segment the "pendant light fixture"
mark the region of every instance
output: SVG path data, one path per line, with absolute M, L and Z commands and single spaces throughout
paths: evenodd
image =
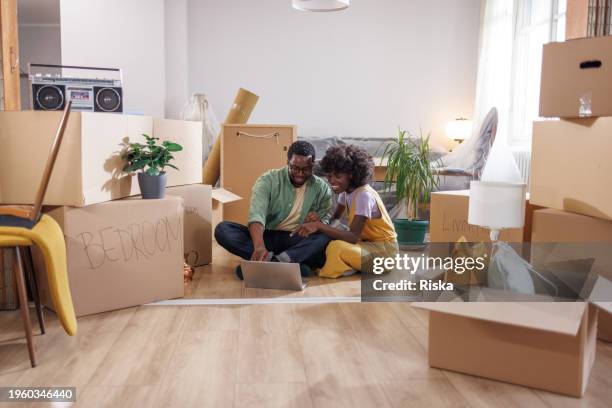
M 350 0 L 292 0 L 292 4 L 294 8 L 300 10 L 304 11 L 319 12 L 326 12 L 343 10 L 349 7 L 350 3 Z

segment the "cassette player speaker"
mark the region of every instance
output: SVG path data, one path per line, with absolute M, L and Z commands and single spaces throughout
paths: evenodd
M 32 84 L 33 104 L 33 110 L 63 110 L 65 103 L 65 85 L 42 84 L 36 83 Z
M 122 87 L 94 87 L 94 111 L 107 112 L 122 112 Z
M 67 100 L 72 101 L 72 110 L 79 111 L 104 112 L 123 112 L 123 96 L 121 70 L 112 68 L 101 68 L 37 64 L 30 64 L 29 73 L 32 109 L 50 111 L 63 110 Z M 104 72 L 105 78 L 83 78 L 66 74 L 78 73 L 81 70 L 93 70 Z M 32 68 L 38 69 L 45 68 L 45 73 L 38 72 L 32 75 Z M 120 78 L 107 78 L 111 73 Z

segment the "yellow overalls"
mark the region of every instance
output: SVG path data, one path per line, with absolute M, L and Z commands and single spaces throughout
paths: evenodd
M 343 276 L 344 273 L 351 270 L 361 271 L 361 264 L 362 256 L 374 252 L 378 253 L 382 252 L 393 257 L 397 250 L 397 244 L 396 235 L 392 221 L 378 193 L 367 184 L 355 190 L 355 194 L 352 200 L 353 205 L 349 207 L 347 199 L 348 213 L 348 221 L 349 227 L 352 223 L 355 215 L 355 204 L 357 200 L 357 195 L 365 191 L 370 191 L 374 195 L 381 217 L 374 219 L 367 219 L 361 233 L 360 240 L 357 244 L 353 244 L 340 240 L 334 240 L 329 243 L 326 250 L 326 263 L 320 271 L 318 276 L 329 278 L 337 278 Z

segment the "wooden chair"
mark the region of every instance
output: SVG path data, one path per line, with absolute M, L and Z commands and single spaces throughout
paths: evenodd
M 32 334 L 32 329 L 26 287 L 26 278 L 34 301 L 41 333 L 45 334 L 45 327 L 38 287 L 34 270 L 30 248 L 34 245 L 33 241 L 26 236 L 14 233 L 15 228 L 22 228 L 33 229 L 40 220 L 43 202 L 49 183 L 53 169 L 61 144 L 70 112 L 71 100 L 66 105 L 55 137 L 52 144 L 50 152 L 36 197 L 33 205 L 10 205 L 0 206 L 0 248 L 12 248 L 14 256 L 13 261 L 13 271 L 17 288 L 17 293 L 20 305 L 21 316 L 24 328 L 32 367 L 36 367 L 36 357 Z

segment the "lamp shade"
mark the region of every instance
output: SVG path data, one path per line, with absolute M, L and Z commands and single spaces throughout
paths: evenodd
M 524 226 L 526 198 L 526 184 L 522 183 L 496 182 L 494 181 L 471 181 L 470 184 L 468 220 L 468 224 L 475 225 L 495 230 L 500 230 L 506 228 L 520 228 Z
M 294 8 L 302 11 L 323 12 L 336 11 L 343 10 L 349 7 L 350 3 L 350 0 L 293 0 L 292 4 Z
M 463 118 L 458 118 L 447 123 L 446 128 L 446 134 L 448 138 L 455 140 L 465 140 L 471 135 L 473 126 L 473 121 Z

